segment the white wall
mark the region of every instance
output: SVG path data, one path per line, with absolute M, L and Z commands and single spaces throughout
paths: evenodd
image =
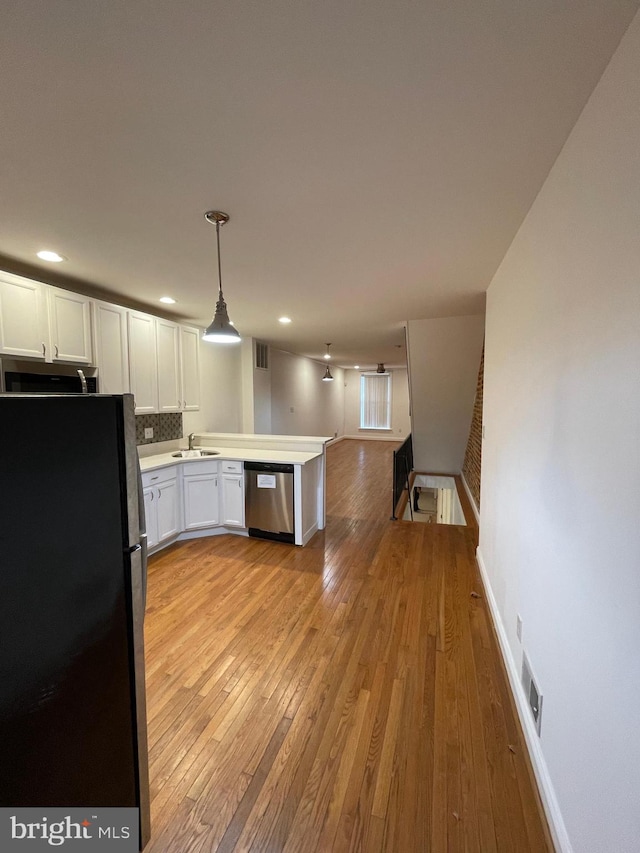
M 254 395 L 253 377 L 255 360 L 254 349 L 254 339 L 250 337 L 243 337 L 240 343 L 240 371 L 238 393 L 240 400 L 241 421 L 239 431 L 244 433 L 253 434 L 255 430 Z M 237 344 L 232 347 L 237 349 Z
M 407 323 L 407 333 L 414 470 L 437 473 L 457 473 L 461 471 L 472 417 L 484 332 L 484 315 L 422 320 L 412 320 Z
M 342 435 L 344 416 L 344 370 L 331 366 L 334 382 L 322 382 L 325 366 L 307 358 L 270 348 L 271 385 L 271 426 L 273 434 L 294 435 L 323 435 L 327 436 Z
M 370 430 L 360 430 L 360 383 L 361 371 L 350 369 L 344 371 L 345 387 L 344 436 L 359 438 L 387 439 L 402 440 L 411 432 L 409 413 L 408 374 L 406 369 L 390 369 L 392 380 L 391 427 L 390 431 Z
M 207 431 L 226 432 L 241 432 L 241 354 L 239 345 L 221 345 L 199 340 L 201 409 L 197 412 L 184 412 L 183 417 L 183 432 L 186 437 L 191 432 Z
M 637 16 L 585 109 L 488 290 L 485 362 L 482 503 L 479 556 L 489 578 L 514 666 L 520 671 L 522 649 L 516 637 L 516 613 L 523 618 L 523 643 L 544 696 L 541 739 L 542 771 L 548 771 L 552 807 L 554 791 L 572 848 L 578 853 L 629 853 L 640 849 L 640 105 L 640 20 Z

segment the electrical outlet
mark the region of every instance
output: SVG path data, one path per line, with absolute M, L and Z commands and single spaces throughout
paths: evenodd
M 145 439 L 149 439 L 153 438 L 154 431 L 153 428 L 149 427 L 144 429 L 144 437 Z
M 517 613 L 516 622 L 516 629 L 517 637 L 520 642 L 522 642 L 522 620 L 521 616 Z

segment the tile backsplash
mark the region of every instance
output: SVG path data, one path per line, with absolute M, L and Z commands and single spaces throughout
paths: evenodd
M 182 413 L 176 413 L 144 414 L 135 416 L 136 428 L 136 445 L 142 445 L 183 438 L 183 434 Z M 144 439 L 144 435 L 146 428 L 153 428 L 153 438 Z

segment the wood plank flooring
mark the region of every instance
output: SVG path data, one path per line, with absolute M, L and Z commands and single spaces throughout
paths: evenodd
M 227 535 L 179 543 L 150 560 L 146 636 L 152 825 L 149 853 L 347 853 L 544 852 L 552 849 L 484 599 L 474 558 L 477 529 L 390 522 L 392 443 L 347 440 L 328 448 L 328 524 L 305 548 Z

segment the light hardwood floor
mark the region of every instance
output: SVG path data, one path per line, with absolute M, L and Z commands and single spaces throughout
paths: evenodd
M 354 851 L 400 853 L 447 853 L 451 851 L 538 853 L 552 850 L 484 599 L 474 557 L 477 531 L 470 528 L 390 522 L 392 443 L 350 440 L 328 449 L 328 525 L 306 548 L 227 535 L 181 543 L 151 559 L 146 634 L 152 825 L 149 853 L 254 853 Z

